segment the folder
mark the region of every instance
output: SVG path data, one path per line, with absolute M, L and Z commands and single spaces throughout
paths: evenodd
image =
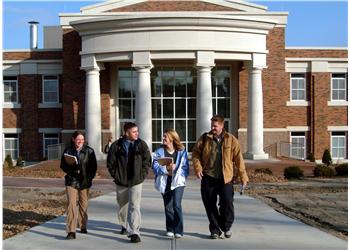
M 173 158 L 171 157 L 163 157 L 156 159 L 159 164 L 162 165 L 168 165 L 173 163 Z
M 78 161 L 76 156 L 65 153 L 64 156 L 65 160 L 68 165 L 78 165 Z

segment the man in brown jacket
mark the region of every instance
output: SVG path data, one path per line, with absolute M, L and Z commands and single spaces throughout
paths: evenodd
M 194 168 L 197 178 L 201 179 L 201 193 L 202 199 L 209 221 L 210 238 L 215 239 L 219 238 L 223 231 L 226 238 L 230 238 L 232 234 L 230 230 L 234 220 L 233 191 L 233 181 L 235 172 L 238 172 L 243 187 L 248 183 L 248 178 L 238 140 L 231 134 L 225 131 L 224 126 L 224 117 L 220 115 L 215 115 L 211 120 L 211 131 L 202 135 L 198 140 L 192 151 L 192 159 Z M 217 206 L 217 196 L 219 196 L 219 209 Z

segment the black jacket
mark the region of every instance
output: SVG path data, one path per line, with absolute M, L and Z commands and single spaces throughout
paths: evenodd
M 111 145 L 108 153 L 107 162 L 107 166 L 108 170 L 114 181 L 117 185 L 128 186 L 128 182 L 132 186 L 142 183 L 147 176 L 149 169 L 151 165 L 151 157 L 150 152 L 147 145 L 143 140 L 139 139 L 134 142 L 133 157 L 132 155 L 128 157 L 126 152 L 123 146 L 123 142 L 124 138 L 120 138 Z
M 68 165 L 65 160 L 64 155 L 62 155 L 60 168 L 66 173 L 65 180 L 65 186 L 71 186 L 75 188 L 80 189 L 90 188 L 92 184 L 92 180 L 95 176 L 97 169 L 97 164 L 96 157 L 94 151 L 90 146 L 84 145 L 80 152 L 79 159 L 79 165 Z M 68 153 L 68 154 L 77 156 L 77 152 L 74 147 L 69 147 L 64 150 L 64 153 Z

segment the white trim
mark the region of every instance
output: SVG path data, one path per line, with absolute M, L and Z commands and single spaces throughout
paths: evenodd
M 3 65 L 10 64 L 17 64 L 25 62 L 26 63 L 61 63 L 64 61 L 60 59 L 48 59 L 42 60 L 44 59 L 34 60 L 27 60 L 23 59 L 25 60 L 3 60 Z
M 50 51 L 54 52 L 59 51 L 63 51 L 63 49 L 62 49 L 56 48 L 58 49 L 5 49 L 1 52 L 7 53 L 5 52 L 50 52 Z
M 52 134 L 60 133 L 62 130 L 62 128 L 38 128 L 38 132 L 40 133 L 49 134 L 51 133 Z
M 286 102 L 286 106 L 310 106 L 310 102 L 308 101 L 298 100 L 294 100 L 292 101 L 288 101 Z
M 5 134 L 17 134 L 22 133 L 22 129 L 20 128 L 4 128 L 2 130 L 4 135 Z
M 329 126 L 327 127 L 327 131 L 337 132 L 335 131 L 343 132 L 348 131 L 348 126 Z
M 310 131 L 310 127 L 308 126 L 287 126 L 286 129 L 291 132 L 303 132 Z
M 313 47 L 291 46 L 286 46 L 285 48 L 286 50 L 291 49 L 309 50 L 348 50 L 348 48 L 346 47 L 314 47 L 313 45 Z
M 346 58 L 304 58 L 298 57 L 300 58 L 296 57 L 287 57 L 286 56 L 285 61 L 335 61 L 344 62 L 348 62 L 348 59 Z
M 348 106 L 348 101 L 329 101 L 327 102 L 328 106 Z
M 21 104 L 19 103 L 3 103 L 3 108 L 6 109 L 4 108 L 16 109 L 21 108 Z
M 38 106 L 38 108 L 62 108 L 62 103 L 39 103 Z
M 266 132 L 287 132 L 289 131 L 285 128 L 264 128 L 263 131 Z M 247 132 L 247 128 L 240 128 L 239 127 L 238 132 Z

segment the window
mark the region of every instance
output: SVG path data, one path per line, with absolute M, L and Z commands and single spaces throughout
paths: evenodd
M 347 88 L 346 90 L 347 81 L 346 74 L 332 74 L 331 93 L 331 100 L 334 101 L 346 101 L 347 99 Z
M 44 134 L 43 141 L 44 152 L 43 157 L 47 157 L 48 155 L 48 146 L 50 145 L 59 144 L 59 135 L 55 133 L 53 134 Z
M 303 132 L 291 132 L 291 139 L 290 154 L 292 158 L 301 159 L 305 159 L 305 133 Z
M 291 100 L 294 101 L 305 101 L 306 99 L 306 87 L 305 74 L 291 74 Z
M 345 132 L 332 132 L 331 137 L 331 154 L 333 159 L 345 159 L 346 157 L 346 136 Z
M 43 76 L 43 103 L 58 103 L 59 101 L 59 85 L 58 76 L 52 76 L 47 75 Z
M 18 151 L 19 153 L 18 146 L 19 146 L 18 139 L 18 135 L 16 134 L 5 134 L 4 137 L 4 156 L 10 155 L 14 161 L 15 160 L 18 158 Z
M 4 88 L 4 103 L 18 103 L 18 81 L 16 76 L 4 76 L 3 80 Z

